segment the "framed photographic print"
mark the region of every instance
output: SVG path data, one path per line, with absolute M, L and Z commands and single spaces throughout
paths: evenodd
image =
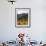
M 30 19 L 31 15 L 31 9 L 29 8 L 16 8 L 15 11 L 15 26 L 18 27 L 30 27 L 31 25 L 31 17 Z

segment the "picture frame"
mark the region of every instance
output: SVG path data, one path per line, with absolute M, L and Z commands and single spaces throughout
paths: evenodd
M 15 27 L 24 28 L 32 26 L 31 25 L 31 9 L 29 8 L 15 8 Z

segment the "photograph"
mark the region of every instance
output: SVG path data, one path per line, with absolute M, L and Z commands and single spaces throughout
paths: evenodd
M 16 13 L 15 18 L 16 16 L 15 21 L 16 19 L 15 23 L 16 27 L 30 27 L 30 8 L 16 8 L 15 11 L 15 15 Z

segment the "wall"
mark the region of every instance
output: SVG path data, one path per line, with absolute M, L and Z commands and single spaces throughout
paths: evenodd
M 16 3 L 15 2 L 13 6 L 11 3 L 7 2 L 7 0 L 0 0 L 0 41 L 5 40 L 5 41 L 8 40 L 15 40 L 17 36 L 18 33 L 22 31 L 23 32 L 25 32 L 31 35 L 31 39 L 39 41 L 44 40 L 42 41 L 46 40 L 46 36 L 45 38 L 46 32 L 46 20 L 45 22 L 46 18 L 46 1 L 44 0 L 17 0 Z M 15 25 L 15 8 L 31 8 L 31 27 L 29 28 L 16 28 Z

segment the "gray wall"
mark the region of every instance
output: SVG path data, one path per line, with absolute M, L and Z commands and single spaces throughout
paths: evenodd
M 0 41 L 5 40 L 15 40 L 17 36 L 18 33 L 22 31 L 23 33 L 23 31 L 31 35 L 31 39 L 39 41 L 42 40 L 46 40 L 46 0 L 17 0 L 15 4 L 14 2 L 14 5 L 13 5 L 6 0 L 0 0 Z M 15 25 L 15 8 L 31 8 L 31 27 L 29 28 L 16 28 Z

